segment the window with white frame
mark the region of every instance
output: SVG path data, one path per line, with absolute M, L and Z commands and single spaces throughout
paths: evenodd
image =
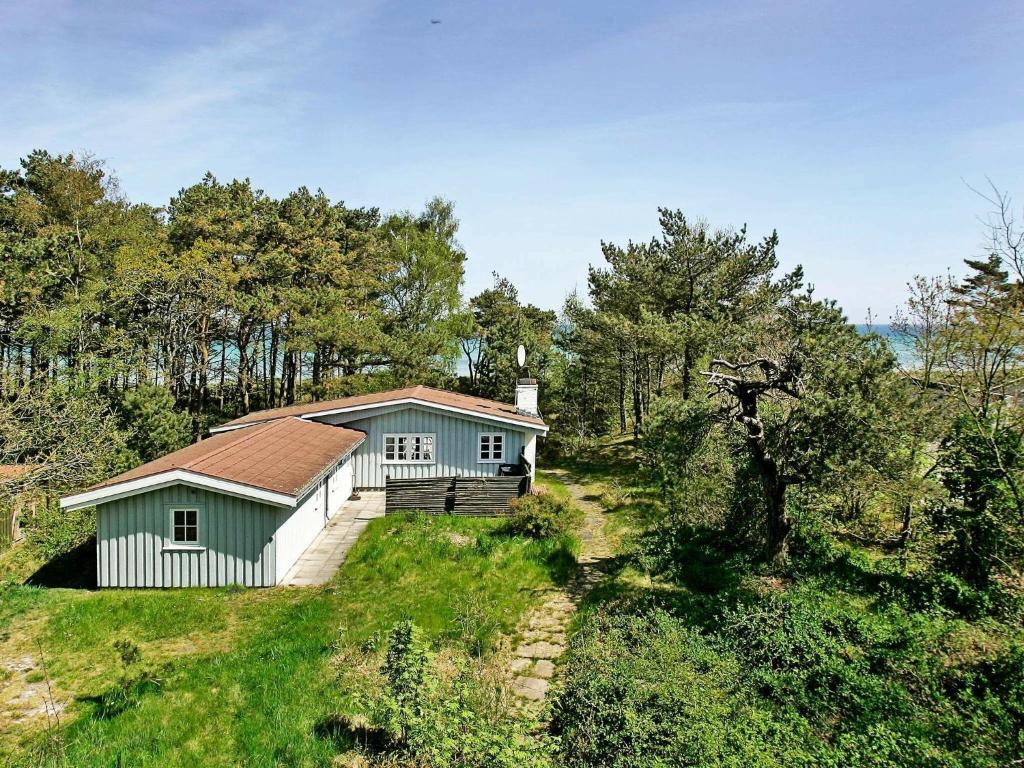
M 198 510 L 194 508 L 173 508 L 171 512 L 171 541 L 175 544 L 186 544 L 193 545 L 198 544 Z
M 479 436 L 479 443 L 478 458 L 479 462 L 499 463 L 503 461 L 504 455 L 504 435 L 500 433 L 481 433 Z
M 390 463 L 415 463 L 432 464 L 435 460 L 435 434 L 430 434 L 405 433 L 403 434 L 384 434 L 384 461 Z

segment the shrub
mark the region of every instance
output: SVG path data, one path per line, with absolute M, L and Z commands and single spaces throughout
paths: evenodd
M 770 747 L 789 726 L 771 722 L 764 712 L 756 711 L 742 689 L 739 664 L 721 646 L 658 609 L 646 616 L 617 616 L 600 613 L 590 618 L 571 642 L 565 670 L 565 688 L 554 704 L 552 729 L 561 740 L 561 755 L 568 768 L 659 768 L 663 766 L 773 766 L 788 765 L 785 749 Z
M 892 604 L 867 612 L 856 601 L 828 596 L 812 581 L 785 591 L 747 597 L 702 631 L 661 610 L 623 604 L 620 615 L 603 610 L 586 618 L 570 646 L 565 668 L 565 688 L 554 706 L 554 726 L 567 768 L 659 768 L 670 765 L 713 766 L 724 765 L 976 768 L 1014 764 L 1024 753 L 1024 651 L 1019 644 L 1003 648 L 978 643 L 977 627 L 960 620 L 911 612 Z
M 512 515 L 507 526 L 510 532 L 535 538 L 551 538 L 572 532 L 581 525 L 583 518 L 583 511 L 566 499 L 560 498 L 549 492 L 541 491 L 521 497 L 511 502 Z
M 45 560 L 50 560 L 74 549 L 95 534 L 96 526 L 95 510 L 91 508 L 76 510 L 62 510 L 53 502 L 41 508 L 34 518 L 30 520 L 26 535 L 28 539 L 38 550 Z
M 114 642 L 114 648 L 118 653 L 122 668 L 121 674 L 116 684 L 100 696 L 97 714 L 100 718 L 111 718 L 139 705 L 142 697 L 146 692 L 158 689 L 161 683 L 154 671 L 142 666 L 142 655 L 138 646 L 130 640 L 125 639 Z
M 390 633 L 384 662 L 381 668 L 383 686 L 373 706 L 372 723 L 388 737 L 382 748 L 384 763 L 393 764 L 388 758 L 411 758 L 411 763 L 424 768 L 446 768 L 453 765 L 473 768 L 550 768 L 551 740 L 529 733 L 530 722 L 509 719 L 504 713 L 505 706 L 494 706 L 494 697 L 487 692 L 497 684 L 480 672 L 480 668 L 460 657 L 440 659 L 430 652 L 418 629 L 412 622 L 404 621 L 394 626 Z

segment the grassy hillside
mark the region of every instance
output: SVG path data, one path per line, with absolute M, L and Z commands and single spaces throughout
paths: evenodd
M 400 619 L 413 619 L 437 649 L 468 655 L 491 654 L 501 633 L 511 633 L 537 592 L 566 577 L 573 564 L 570 541 L 539 542 L 503 535 L 500 520 L 411 517 L 374 520 L 332 583 L 323 588 L 243 590 L 92 591 L 7 585 L 0 596 L 0 657 L 3 692 L 0 698 L 0 751 L 18 765 L 323 765 L 347 745 L 328 725 L 338 713 L 360 712 L 364 684 L 375 685 L 373 654 L 387 630 Z M 133 705 L 111 715 L 110 701 L 123 674 L 137 680 L 132 689 Z M 141 656 L 124 669 L 115 643 L 128 639 Z M 58 704 L 60 726 L 40 712 L 40 701 L 50 698 Z M 365 670 L 350 668 L 359 651 L 369 655 Z
M 569 768 L 659 768 L 663 766 L 1005 766 L 1024 756 L 1024 628 L 1016 605 L 972 617 L 950 609 L 896 553 L 838 543 L 826 531 L 800 528 L 786 571 L 767 571 L 713 529 L 682 525 L 666 515 L 657 491 L 646 484 L 626 439 L 597 445 L 577 459 L 559 461 L 563 472 L 546 483 L 554 494 L 601 506 L 613 553 L 598 564 L 604 580 L 582 597 L 550 708 L 550 731 L 529 736 Z M 4 673 L 0 746 L 19 765 L 328 765 L 353 746 L 353 729 L 385 683 L 378 671 L 389 648 L 388 631 L 404 618 L 413 621 L 432 651 L 431 669 L 450 676 L 471 668 L 469 691 L 494 711 L 509 707 L 500 679 L 511 634 L 554 584 L 565 584 L 574 571 L 574 541 L 533 541 L 502 533 L 502 521 L 413 517 L 375 520 L 331 585 L 316 589 L 100 592 L 6 586 L 0 604 L 0 659 L 32 666 Z M 453 740 L 474 740 L 488 723 L 439 696 L 425 721 L 445 724 L 433 741 L 428 728 L 422 765 L 434 765 Z M 45 715 L 28 716 L 18 702 L 26 690 L 45 691 L 49 683 L 58 702 L 66 703 L 57 737 L 48 737 Z M 130 638 L 142 656 L 124 671 L 115 643 Z M 503 756 L 487 765 L 548 766 L 547 758 Z M 525 738 L 495 718 L 491 740 L 501 742 Z M 134 680 L 128 707 L 114 707 L 124 674 Z

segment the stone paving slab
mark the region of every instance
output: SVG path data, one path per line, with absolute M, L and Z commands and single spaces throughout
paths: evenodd
M 605 577 L 600 567 L 605 557 L 611 554 L 611 547 L 604 534 L 604 520 L 600 508 L 587 499 L 583 488 L 572 482 L 566 482 L 574 501 L 585 511 L 584 524 L 580 534 L 583 550 L 578 560 L 580 570 L 567 588 L 551 590 L 545 601 L 521 621 L 518 631 L 518 644 L 512 651 L 512 659 L 509 665 L 513 691 L 522 703 L 522 708 L 535 714 L 541 712 L 549 687 L 549 681 L 558 676 L 558 661 L 564 652 L 567 641 L 567 630 L 581 598 Z M 569 480 L 562 472 L 555 472 L 563 476 L 563 481 Z
M 383 492 L 361 492 L 359 500 L 348 500 L 328 522 L 326 526 L 302 554 L 282 580 L 282 585 L 295 586 L 312 586 L 327 583 L 344 561 L 349 550 L 368 525 L 370 520 L 385 515 L 385 498 Z

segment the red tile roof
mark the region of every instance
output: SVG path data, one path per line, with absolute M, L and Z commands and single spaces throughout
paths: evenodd
M 281 418 L 253 428 L 220 433 L 114 477 L 87 490 L 94 490 L 175 470 L 182 470 L 293 496 L 297 496 L 340 458 L 349 453 L 365 439 L 365 432 L 292 418 Z
M 520 414 L 513 405 L 483 398 L 460 394 L 420 385 L 410 387 L 325 401 L 306 403 L 254 412 L 219 426 L 215 429 L 258 423 L 287 416 L 301 416 L 326 411 L 372 405 L 385 405 L 392 401 L 411 399 L 427 404 L 455 408 L 526 425 L 544 427 L 544 422 L 541 418 Z
M 16 479 L 28 474 L 39 468 L 41 464 L 0 464 L 0 482 Z

